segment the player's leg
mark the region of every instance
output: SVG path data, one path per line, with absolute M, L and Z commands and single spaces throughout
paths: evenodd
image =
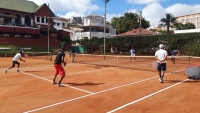
M 56 81 L 57 76 L 59 73 L 58 68 L 56 64 L 54 64 L 55 70 L 55 75 L 53 80 L 53 84 L 57 84 Z
M 165 71 L 166 71 L 166 63 L 162 63 L 161 68 L 161 80 L 163 80 Z
M 159 77 L 159 81 L 162 82 L 161 77 L 161 64 L 157 62 L 157 69 Z
M 136 58 L 134 53 L 133 57 L 134 55 L 134 59 L 136 62 Z
M 65 71 L 63 67 L 62 66 L 61 64 L 59 67 L 59 72 L 61 77 L 57 85 L 58 87 L 62 87 L 63 86 L 62 83 L 63 78 L 64 80 L 65 75 Z
M 6 69 L 5 72 L 6 74 L 8 70 L 15 67 L 15 61 L 12 61 L 12 66 Z
M 18 73 L 20 70 L 19 71 L 20 63 L 16 61 L 15 63 L 18 65 L 17 70 Z
M 175 59 L 173 55 L 171 59 L 173 64 L 175 64 Z
M 131 63 L 132 60 L 132 56 L 131 54 L 130 61 Z

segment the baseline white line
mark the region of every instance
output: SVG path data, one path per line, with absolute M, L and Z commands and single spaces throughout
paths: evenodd
M 83 96 L 68 100 L 53 104 L 39 108 L 32 110 L 24 112 L 24 113 L 28 113 L 32 112 L 37 111 L 51 107 L 55 107 L 54 106 L 62 104 L 73 101 L 84 98 L 90 96 L 101 93 L 116 89 L 131 85 L 143 82 L 156 78 L 158 78 L 158 76 L 153 77 L 142 80 L 138 81 L 123 85 L 112 88 L 111 88 L 104 90 L 94 93 L 93 93 Z M 166 73 L 165 75 L 172 74 L 170 73 Z
M 21 73 L 25 74 L 38 78 L 51 82 L 53 81 L 51 80 L 49 80 L 35 75 L 28 73 L 20 71 Z M 79 90 L 87 93 L 93 94 L 93 93 L 85 90 L 74 87 L 64 84 L 61 84 L 68 87 L 69 87 L 73 89 Z
M 190 79 L 186 79 L 182 81 L 167 87 L 158 91 L 143 97 L 136 100 L 132 102 L 126 104 L 115 109 L 108 112 L 106 113 L 112 113 L 126 107 L 133 104 L 145 99 L 152 96 L 164 91 L 171 88 L 184 82 Z

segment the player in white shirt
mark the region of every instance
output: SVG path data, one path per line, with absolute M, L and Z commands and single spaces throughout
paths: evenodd
M 26 61 L 21 59 L 22 53 L 22 51 L 20 49 L 19 52 L 13 57 L 12 62 L 12 66 L 5 70 L 5 72 L 6 74 L 8 70 L 15 67 L 15 64 L 19 65 L 18 66 L 17 70 L 19 73 L 20 69 L 19 71 L 20 63 L 18 61 L 19 58 L 20 60 L 25 62 Z
M 160 76 L 159 80 L 161 84 L 164 76 L 164 72 L 166 71 L 166 61 L 167 55 L 168 55 L 166 50 L 164 50 L 164 45 L 162 44 L 159 45 L 159 51 L 158 49 L 155 53 L 155 56 L 157 60 L 157 69 L 159 73 L 159 78 Z

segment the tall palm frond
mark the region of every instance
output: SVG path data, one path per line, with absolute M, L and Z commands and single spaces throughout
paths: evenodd
M 158 26 L 159 28 L 163 27 L 167 27 L 167 33 L 169 33 L 169 28 L 173 28 L 176 23 L 176 19 L 172 14 L 168 13 L 166 14 L 166 18 L 161 18 L 160 23 Z

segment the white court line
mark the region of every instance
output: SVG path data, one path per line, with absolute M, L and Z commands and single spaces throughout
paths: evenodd
M 83 96 L 79 97 L 68 100 L 54 104 L 53 104 L 39 108 L 32 110 L 24 112 L 22 113 L 29 113 L 37 111 L 48 108 L 58 105 L 62 104 L 76 100 L 87 97 L 95 94 L 93 93 L 94 94 L 90 94 Z
M 131 85 L 143 82 L 156 78 L 158 78 L 158 76 L 154 76 L 156 77 L 153 77 L 146 79 L 138 81 L 123 85 L 112 88 L 111 88 L 104 90 L 94 93 L 89 94 L 84 96 L 79 97 L 68 100 L 67 100 L 57 103 L 46 106 L 32 110 L 24 112 L 24 113 L 28 113 L 32 112 L 37 111 L 51 107 L 55 107 L 54 106 L 62 104 L 73 101 L 84 98 L 90 96 L 101 93 L 116 89 Z
M 49 80 L 35 75 L 28 73 L 20 71 L 21 73 L 32 76 L 38 78 L 51 82 L 53 81 L 51 80 Z M 84 90 L 74 87 L 68 85 L 62 84 L 63 85 L 69 87 L 73 89 L 79 90 L 87 93 L 93 94 L 94 93 Z
M 86 71 L 74 73 L 66 74 L 66 76 L 71 75 L 82 74 L 83 73 L 92 72 L 104 70 L 110 69 L 115 67 L 109 67 L 111 68 L 100 69 L 96 70 Z M 42 77 L 45 78 L 52 78 L 54 76 L 49 76 L 47 77 Z
M 143 97 L 136 100 L 132 102 L 126 104 L 115 109 L 108 112 L 106 113 L 112 113 L 119 110 L 128 106 L 136 103 L 147 98 L 157 94 L 171 88 L 184 82 L 189 80 L 190 79 L 186 79 L 182 81 L 167 87 L 158 91 Z
M 41 110 L 44 109 L 56 106 L 62 104 L 73 101 L 87 97 L 97 94 L 109 91 L 120 88 L 127 86 L 128 86 L 139 83 L 143 82 L 156 78 L 158 78 L 158 76 L 156 76 L 154 77 L 149 78 L 142 80 L 138 81 L 123 85 L 111 88 L 104 90 L 94 93 L 89 94 L 84 96 L 79 97 L 68 100 L 67 100 L 57 103 L 42 107 L 32 110 L 24 112 L 24 113 L 28 113 Z M 170 73 L 166 73 L 165 75 L 172 74 Z

